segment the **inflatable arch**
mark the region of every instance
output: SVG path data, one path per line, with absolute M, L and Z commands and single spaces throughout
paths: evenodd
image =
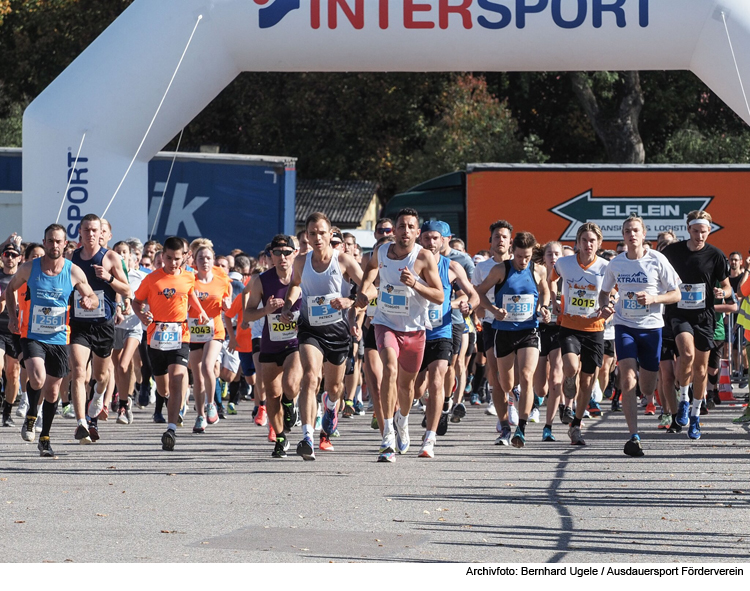
M 137 0 L 30 105 L 25 114 L 23 129 L 24 236 L 38 238 L 60 208 L 60 220 L 74 237 L 80 217 L 87 212 L 104 213 L 116 221 L 115 234 L 147 236 L 147 162 L 242 71 L 462 71 L 691 70 L 749 123 L 750 113 L 741 81 L 750 82 L 750 2 L 746 0 Z

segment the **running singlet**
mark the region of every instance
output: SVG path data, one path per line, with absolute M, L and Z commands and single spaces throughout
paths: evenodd
M 200 281 L 196 275 L 194 290 L 203 308 L 210 320 L 207 324 L 202 325 L 198 323 L 199 312 L 191 308 L 188 313 L 188 321 L 191 343 L 204 343 L 213 340 L 223 341 L 226 335 L 222 317 L 222 307 L 224 299 L 231 296 L 232 290 L 228 277 L 221 268 L 215 267 L 212 270 L 212 280 L 207 283 Z
M 80 248 L 73 252 L 71 261 L 82 269 L 92 289 L 99 299 L 99 306 L 94 310 L 85 310 L 80 306 L 81 295 L 77 292 L 73 293 L 74 298 L 71 304 L 71 320 L 79 323 L 100 324 L 110 321 L 114 315 L 116 303 L 116 293 L 110 284 L 97 277 L 93 265 L 102 266 L 104 258 L 108 250 L 101 247 L 94 256 L 88 260 L 82 259 L 81 254 L 84 249 Z
M 7 287 L 14 275 L 6 274 L 0 268 L 0 297 L 5 300 L 5 292 L 7 291 Z M 9 325 L 9 318 L 7 310 L 3 309 L 2 313 L 0 313 L 0 333 L 5 334 L 10 334 Z
M 682 281 L 680 288 L 682 297 L 680 302 L 666 306 L 666 314 L 668 318 L 677 317 L 695 321 L 699 321 L 708 317 L 714 317 L 714 303 L 713 287 L 716 283 L 720 283 L 729 276 L 728 263 L 723 253 L 717 248 L 707 243 L 700 251 L 691 251 L 686 240 L 668 245 L 662 252 L 672 265 Z
M 293 321 L 286 323 L 281 321 L 280 314 L 281 308 L 274 313 L 267 316 L 263 327 L 261 339 L 261 353 L 268 354 L 274 354 L 281 353 L 290 349 L 294 350 L 298 349 L 297 326 L 301 302 L 298 298 L 291 310 L 294 316 Z M 259 275 L 263 291 L 262 300 L 262 306 L 266 305 L 269 299 L 274 298 L 284 299 L 287 295 L 288 285 L 281 282 L 275 267 Z
M 451 297 L 452 287 L 450 281 L 449 271 L 450 267 L 450 259 L 441 255 L 437 265 L 443 288 L 444 300 L 443 304 L 435 304 L 428 301 L 428 309 L 429 323 L 432 328 L 426 330 L 426 340 L 429 341 L 440 339 L 452 339 L 452 318 Z
M 495 305 L 499 308 L 506 309 L 507 317 L 502 321 L 494 319 L 492 327 L 500 331 L 518 331 L 538 328 L 538 322 L 536 313 L 539 295 L 538 288 L 534 275 L 534 263 L 530 262 L 526 268 L 519 272 L 511 261 L 504 261 L 506 273 L 504 281 L 495 287 Z
M 331 305 L 332 300 L 343 297 L 344 292 L 349 293 L 349 283 L 344 280 L 339 263 L 339 252 L 333 249 L 333 254 L 328 267 L 323 272 L 319 273 L 313 268 L 312 263 L 313 252 L 309 252 L 306 256 L 300 286 L 301 290 L 300 323 L 316 335 L 330 342 L 349 342 L 349 330 L 342 311 L 334 309 Z
M 379 269 L 379 292 L 377 309 L 372 323 L 376 325 L 383 325 L 397 332 L 409 332 L 424 331 L 426 326 L 428 301 L 414 291 L 414 289 L 403 284 L 400 279 L 402 269 L 407 268 L 415 277 L 414 264 L 422 247 L 415 244 L 412 250 L 404 259 L 396 260 L 390 259 L 387 254 L 392 243 L 385 243 L 379 247 L 378 253 Z M 416 279 L 424 284 L 422 279 Z
M 608 263 L 604 258 L 596 257 L 588 267 L 584 268 L 579 264 L 577 254 L 558 259 L 555 265 L 552 280 L 563 279 L 562 305 L 562 312 L 557 320 L 559 324 L 568 329 L 586 332 L 599 332 L 604 330 L 605 319 L 597 318 L 598 310 L 598 298 L 604 276 Z
M 60 273 L 55 276 L 50 276 L 43 273 L 41 267 L 41 259 L 34 259 L 28 282 L 29 314 L 28 323 L 21 337 L 52 345 L 66 345 L 68 340 L 67 327 L 69 298 L 74 289 L 71 276 L 72 262 L 66 259 Z
M 147 336 L 148 344 L 153 348 L 165 351 L 179 349 L 183 343 L 187 343 L 191 340 L 187 321 L 188 311 L 188 294 L 194 290 L 196 278 L 193 273 L 183 270 L 177 275 L 167 275 L 163 269 L 158 269 L 144 278 L 135 295 L 136 299 L 149 305 L 154 321 L 147 327 Z
M 135 294 L 143 279 L 146 275 L 146 273 L 137 269 L 128 271 L 128 279 L 132 294 Z M 139 318 L 133 313 L 125 316 L 122 322 L 115 327 L 124 330 L 134 330 L 141 326 Z
M 472 278 L 472 283 L 475 287 L 481 284 L 486 279 L 490 272 L 498 263 L 493 258 L 477 263 L 474 274 Z M 485 310 L 484 313 L 483 322 L 491 324 L 496 320 L 490 311 Z M 494 288 L 485 294 L 490 301 L 492 301 L 494 296 Z
M 649 249 L 641 259 L 634 260 L 627 257 L 627 253 L 622 253 L 609 262 L 602 284 L 602 291 L 609 292 L 617 286 L 619 299 L 615 307 L 613 325 L 627 326 L 632 328 L 655 329 L 664 327 L 663 308 L 662 304 L 640 305 L 635 294 L 645 292 L 654 295 L 662 294 L 678 289 L 680 284 L 680 279 L 672 266 L 662 253 Z

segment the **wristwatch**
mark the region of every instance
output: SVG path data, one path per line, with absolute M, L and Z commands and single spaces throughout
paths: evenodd
M 107 281 L 108 284 L 112 284 L 114 280 L 115 279 L 113 274 L 111 274 L 110 278 L 111 279 Z

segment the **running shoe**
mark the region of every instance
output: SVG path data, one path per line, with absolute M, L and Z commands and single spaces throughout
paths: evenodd
M 16 416 L 20 418 L 25 418 L 29 408 L 28 404 L 25 400 L 20 402 L 16 410 Z
M 568 430 L 568 434 L 571 441 L 571 445 L 576 445 L 585 446 L 586 443 L 582 436 L 581 432 L 581 428 L 578 426 L 574 426 L 571 424 Z
M 315 461 L 315 456 L 312 439 L 308 438 L 304 438 L 303 440 L 298 443 L 296 450 L 296 454 L 301 457 L 306 461 Z
M 164 432 L 161 439 L 162 445 L 162 450 L 167 451 L 173 451 L 175 446 L 176 440 L 176 434 L 174 430 L 170 429 Z
M 556 440 L 553 434 L 552 433 L 552 429 L 549 427 L 545 426 L 543 430 L 542 441 L 545 442 L 555 442 Z
M 700 417 L 691 416 L 689 419 L 688 436 L 690 439 L 697 440 L 701 438 L 701 432 Z
M 566 425 L 570 425 L 574 419 L 575 415 L 571 407 L 565 406 L 561 414 L 561 422 Z
M 543 406 L 545 398 L 534 394 L 534 407 L 538 409 L 542 406 Z
M 94 396 L 89 403 L 87 409 L 87 413 L 89 417 L 94 418 L 98 418 L 102 412 L 104 408 L 104 396 L 102 395 L 100 396 Z
M 745 408 L 745 410 L 742 415 L 734 419 L 733 418 L 733 423 L 736 424 L 741 424 L 750 423 L 750 406 L 749 406 Z
M 528 422 L 533 423 L 538 423 L 540 418 L 540 413 L 538 408 L 533 408 L 529 415 Z
M 503 427 L 500 435 L 495 441 L 495 445 L 510 446 L 511 442 L 511 430 L 507 427 Z
M 340 437 L 340 433 L 338 429 L 335 429 L 330 435 L 331 438 L 336 438 Z
M 92 420 L 88 425 L 88 429 L 90 438 L 92 442 L 97 442 L 100 438 L 98 431 L 98 425 L 96 421 Z
M 520 401 L 521 389 L 520 391 L 520 386 L 516 385 L 512 390 L 511 394 L 514 396 L 516 402 Z
M 587 408 L 584 412 L 582 419 L 583 418 L 591 418 L 591 415 Z
M 523 448 L 525 445 L 525 435 L 521 429 L 518 426 L 511 440 L 511 445 L 516 448 Z
M 722 402 L 719 391 L 717 390 L 713 390 L 709 395 L 709 400 L 713 401 L 715 406 L 718 406 L 722 404 Z
M 11 428 L 16 426 L 14 421 L 12 417 L 9 415 L 5 417 L 3 417 L 2 426 L 4 427 Z
M 508 421 L 511 426 L 517 426 L 519 419 L 518 411 L 515 404 L 510 404 L 509 402 L 508 409 Z
M 678 410 L 675 416 L 675 421 L 680 427 L 684 427 L 688 425 L 689 421 L 689 417 L 690 405 L 689 401 L 680 401 L 678 404 Z
M 132 424 L 134 419 L 133 409 L 132 411 L 133 402 L 132 398 L 129 397 L 127 402 L 126 411 L 126 419 L 128 420 L 128 424 Z
M 286 402 L 282 401 L 283 419 L 284 431 L 288 433 L 290 432 L 296 422 L 297 418 L 297 414 L 296 409 L 293 402 Z
M 615 393 L 612 398 L 611 407 L 611 411 L 614 412 L 620 412 L 621 410 L 620 401 L 620 397 L 619 392 L 615 392 Z
M 396 454 L 392 451 L 386 451 L 379 453 L 377 462 L 381 463 L 394 463 L 396 460 Z
M 442 411 L 437 427 L 436 432 L 437 436 L 444 436 L 447 432 L 449 424 L 449 413 L 446 411 Z
M 99 420 L 106 421 L 108 420 L 109 413 L 109 409 L 107 405 L 103 405 L 101 412 L 99 414 L 96 418 Z
M 420 449 L 418 456 L 420 458 L 434 458 L 435 439 L 425 439 Z
M 709 411 L 706 403 L 706 399 L 704 398 L 701 402 L 700 411 L 700 415 L 703 416 L 709 414 Z
M 672 417 L 672 422 L 671 424 L 667 430 L 667 433 L 672 434 L 678 433 L 677 434 L 681 433 L 683 427 L 676 422 L 676 415 Z
M 464 403 L 459 403 L 453 408 L 453 412 L 450 418 L 450 422 L 456 423 L 460 423 L 461 419 L 463 419 L 466 415 L 466 409 Z
M 667 413 L 663 413 L 660 418 L 660 423 L 659 421 L 658 429 L 668 429 L 672 423 L 672 415 Z
M 401 425 L 402 419 L 400 419 L 401 414 L 398 410 L 394 419 L 394 425 L 396 437 L 396 444 L 398 453 L 402 455 L 408 452 L 410 445 L 410 439 L 408 427 L 408 423 Z
M 267 411 L 265 406 L 260 406 L 257 414 L 254 421 L 256 425 L 262 427 L 267 425 L 268 421 Z
M 62 414 L 63 418 L 68 419 L 75 419 L 75 412 L 72 404 L 68 403 L 63 406 L 63 410 Z
M 645 455 L 642 448 L 640 437 L 636 434 L 631 437 L 626 443 L 624 447 L 624 453 L 629 456 L 634 457 L 642 457 Z
M 319 444 L 319 449 L 322 451 L 334 451 L 334 447 L 328 435 L 321 430 Z
M 185 407 L 184 407 L 180 409 L 177 419 L 176 423 L 178 427 L 182 427 L 184 425 Z
M 330 399 L 328 393 L 324 392 L 321 399 L 321 404 L 324 410 L 321 422 L 321 430 L 330 435 L 336 429 L 338 422 L 338 415 L 336 407 L 335 405 L 333 409 L 329 409 L 329 403 Z
M 426 429 L 427 425 L 427 419 L 426 412 L 421 423 L 421 427 Z
M 40 457 L 54 457 L 54 452 L 50 444 L 50 439 L 47 435 L 42 438 L 41 436 L 37 447 L 40 452 Z
M 590 401 L 587 409 L 590 417 L 594 418 L 598 418 L 602 416 L 602 411 L 600 406 L 597 402 L 592 399 Z
M 83 445 L 93 443 L 88 428 L 84 425 L 79 424 L 76 429 L 74 437 L 79 443 Z
M 228 403 L 227 411 L 227 415 L 237 416 L 238 412 L 235 404 L 231 402 Z
M 272 427 L 269 422 L 268 429 L 268 441 L 272 443 L 275 443 L 277 439 L 277 435 L 273 427 Z
M 216 405 L 217 409 L 217 413 L 220 421 L 221 420 L 226 420 L 225 411 L 223 404 L 218 404 Z
M 128 424 L 128 420 L 126 414 L 126 408 L 121 406 L 118 410 L 117 424 L 122 424 L 126 425 Z
M 281 440 L 276 440 L 274 449 L 272 453 L 272 458 L 280 459 L 287 457 L 286 448 L 287 442 L 286 438 Z
M 373 414 L 370 426 L 372 430 L 378 430 L 379 426 L 377 416 Z
M 379 453 L 383 453 L 389 451 L 389 450 L 393 453 L 395 453 L 396 445 L 396 437 L 394 432 L 384 435 L 379 449 Z
M 153 422 L 159 424 L 166 424 L 166 421 L 167 422 L 162 413 L 158 411 L 154 413 L 153 418 Z
M 490 399 L 489 405 L 485 411 L 485 414 L 491 416 L 497 416 L 497 412 L 493 401 Z
M 714 410 L 716 407 L 716 403 L 713 396 L 713 392 L 708 392 L 706 398 L 704 402 L 705 405 L 708 410 Z
M 219 420 L 217 407 L 215 403 L 211 402 L 206 404 L 205 407 L 206 422 L 210 425 L 216 424 Z
M 358 416 L 363 416 L 365 413 L 365 408 L 363 402 L 358 400 L 355 400 L 353 404 L 355 413 L 354 414 Z
M 476 406 L 481 404 L 478 393 L 471 393 L 470 399 L 470 403 L 472 406 Z
M 346 400 L 342 412 L 342 418 L 352 418 L 354 415 L 354 406 L 353 401 Z
M 33 442 L 35 439 L 35 424 L 37 420 L 36 418 L 26 417 L 22 424 L 21 431 L 21 435 L 23 440 L 29 442 Z
M 205 433 L 205 430 L 207 421 L 205 417 L 199 415 L 196 419 L 193 429 L 193 433 L 200 434 Z

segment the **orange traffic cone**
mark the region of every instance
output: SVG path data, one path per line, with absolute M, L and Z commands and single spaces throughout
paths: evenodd
M 733 394 L 730 373 L 729 360 L 722 358 L 720 367 L 719 390 L 719 397 L 722 402 L 737 402 Z

